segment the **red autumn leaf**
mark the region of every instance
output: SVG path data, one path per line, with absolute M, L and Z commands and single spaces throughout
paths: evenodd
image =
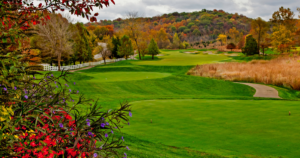
M 94 16 L 98 16 L 100 14 L 96 13 L 95 12 Z
M 40 9 L 42 7 L 42 3 L 40 3 L 39 6 Z
M 112 3 L 115 4 L 114 0 L 111 0 Z

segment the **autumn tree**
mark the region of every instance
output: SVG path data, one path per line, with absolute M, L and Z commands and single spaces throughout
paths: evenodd
M 127 57 L 128 59 L 129 55 L 133 55 L 134 52 L 131 40 L 130 39 L 127 35 L 125 35 L 121 38 L 120 42 L 120 46 L 118 46 L 118 55 L 120 56 L 124 56 L 126 59 L 127 61 Z
M 227 35 L 223 34 L 220 34 L 217 39 L 219 41 L 221 41 L 221 46 L 222 44 L 227 42 Z
M 293 38 L 292 33 L 287 27 L 283 25 L 279 25 L 279 26 L 274 27 L 273 32 L 271 36 L 272 42 L 271 42 L 274 48 L 278 51 L 282 53 L 283 53 L 290 50 L 293 42 Z
M 234 50 L 236 47 L 237 46 L 233 43 L 229 43 L 226 47 L 227 49 L 231 49 L 231 52 L 233 48 Z
M 112 55 L 112 51 L 114 47 L 113 42 L 112 44 L 112 40 L 109 35 L 105 35 L 107 36 L 104 36 L 102 41 L 103 43 L 102 42 L 103 49 L 100 53 L 102 57 L 102 60 L 103 58 L 105 65 L 106 63 L 106 58 L 110 57 Z
M 71 40 L 74 42 L 73 46 L 73 50 L 74 52 L 72 56 L 73 63 L 75 64 L 76 61 L 79 61 L 80 63 L 84 62 L 91 61 L 93 60 L 92 49 L 90 46 L 88 35 L 89 37 L 90 35 L 88 31 L 82 23 L 77 22 L 76 24 L 72 25 L 72 31 L 73 35 Z M 89 39 L 92 40 L 94 39 Z
M 152 61 L 154 59 L 154 55 L 156 55 L 160 53 L 159 50 L 159 49 L 155 41 L 153 40 L 155 39 L 151 39 L 150 43 L 148 47 L 148 54 L 151 54 L 152 56 Z
M 240 40 L 237 46 L 240 50 L 241 49 L 245 46 L 245 37 L 243 35 L 240 39 Z
M 231 28 L 229 31 L 229 35 L 234 41 L 234 43 L 237 43 L 238 42 L 239 32 L 235 27 Z
M 142 28 L 141 19 L 138 19 L 138 12 L 128 12 L 126 16 L 127 16 L 127 22 L 125 23 L 124 30 L 125 34 L 129 36 L 128 37 L 134 41 L 138 50 L 139 56 L 139 60 L 141 60 L 140 48 L 139 43 L 140 45 L 140 40 L 142 32 Z
M 140 48 L 141 54 L 144 60 L 144 56 L 149 53 L 148 49 L 148 45 L 147 41 L 144 40 L 140 42 Z
M 109 29 L 106 27 L 101 26 L 97 26 L 95 30 L 93 32 L 97 37 L 99 40 L 103 40 L 102 39 L 104 35 L 108 35 L 109 33 Z
M 274 25 L 278 27 L 281 25 L 283 25 L 289 30 L 293 32 L 295 31 L 296 19 L 294 19 L 295 14 L 294 13 L 294 12 L 289 9 L 291 8 L 287 8 L 281 7 L 280 6 L 279 11 L 274 12 L 271 19 L 270 18 L 270 22 Z
M 186 41 L 185 41 L 182 43 L 185 50 L 186 49 L 188 48 L 190 44 Z
M 176 49 L 179 49 L 181 42 L 179 38 L 177 33 L 175 33 L 173 37 L 173 40 L 172 47 Z
M 158 47 L 161 48 L 166 48 L 170 43 L 170 41 L 168 37 L 168 34 L 167 34 L 165 29 L 163 28 L 161 28 L 158 32 L 156 36 L 157 42 Z
M 252 21 L 251 26 L 251 33 L 256 39 L 258 43 L 258 50 L 260 50 L 260 48 L 262 40 L 266 37 L 267 33 L 268 30 L 269 32 L 269 27 L 268 23 L 259 17 L 258 18 Z
M 72 55 L 72 44 L 70 41 L 72 33 L 70 29 L 70 25 L 67 20 L 67 19 L 63 18 L 60 14 L 50 14 L 50 19 L 45 25 L 39 24 L 36 27 L 36 29 L 35 34 L 36 32 L 35 40 L 32 44 L 42 52 L 43 56 L 56 57 L 58 65 L 58 70 L 60 71 L 61 62 L 62 56 L 66 55 L 68 57 L 71 53 Z

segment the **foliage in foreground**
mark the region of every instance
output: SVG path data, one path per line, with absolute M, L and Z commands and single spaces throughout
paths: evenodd
M 0 24 L 0 60 L 1 58 L 0 70 L 0 157 L 65 157 L 69 158 L 86 157 L 108 157 L 112 155 L 119 155 L 119 149 L 125 147 L 123 144 L 123 137 L 119 138 L 115 138 L 114 131 L 121 129 L 123 123 L 128 123 L 127 113 L 131 116 L 130 105 L 126 103 L 122 104 L 120 108 L 116 110 L 102 111 L 97 101 L 85 99 L 78 91 L 70 89 L 68 84 L 62 85 L 59 81 L 63 80 L 68 83 L 67 78 L 68 73 L 64 72 L 57 77 L 48 73 L 43 77 L 38 79 L 33 76 L 38 73 L 32 70 L 35 66 L 28 66 L 28 61 L 19 59 L 27 59 L 25 54 L 21 54 L 24 50 L 20 44 L 23 39 L 32 35 L 31 21 L 35 25 L 40 23 L 45 25 L 46 19 L 51 18 L 48 16 L 42 17 L 47 8 L 58 9 L 63 6 L 75 14 L 89 18 L 90 12 L 89 8 L 95 5 L 101 7 L 110 3 L 107 1 L 82 2 L 86 5 L 74 1 L 71 7 L 66 1 L 50 0 L 45 6 L 41 3 L 38 7 L 30 4 L 28 1 L 11 0 L 11 1 L 0 2 L 0 15 L 2 21 Z M 83 106 L 89 109 L 87 113 L 82 113 L 76 106 Z M 95 21 L 95 17 L 91 16 L 91 21 Z M 83 6 L 90 7 L 82 10 Z

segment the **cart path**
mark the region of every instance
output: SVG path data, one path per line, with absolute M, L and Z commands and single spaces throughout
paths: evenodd
M 280 98 L 278 94 L 278 91 L 274 88 L 264 85 L 258 84 L 249 83 L 245 83 L 235 82 L 236 83 L 247 85 L 254 88 L 256 91 L 256 92 L 253 97 L 257 97 L 272 98 Z

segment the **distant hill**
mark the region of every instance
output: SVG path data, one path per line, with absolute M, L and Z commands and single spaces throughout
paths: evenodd
M 219 34 L 223 33 L 227 33 L 232 27 L 236 27 L 239 32 L 243 32 L 244 35 L 249 33 L 252 19 L 240 14 L 236 13 L 234 14 L 226 12 L 222 10 L 206 10 L 204 9 L 200 11 L 190 12 L 184 12 L 180 13 L 176 12 L 168 14 L 164 14 L 160 16 L 141 18 L 146 22 L 153 24 L 153 29 L 158 30 L 161 28 L 165 28 L 167 33 L 168 33 L 172 36 L 175 32 L 177 33 L 186 40 L 190 42 L 194 42 L 202 40 L 205 41 L 210 41 L 216 39 Z M 121 28 L 124 21 L 123 19 L 119 18 L 114 20 L 102 20 L 98 23 L 87 23 L 86 26 L 93 25 L 99 25 L 104 26 L 109 25 L 113 25 L 115 30 L 117 30 Z

